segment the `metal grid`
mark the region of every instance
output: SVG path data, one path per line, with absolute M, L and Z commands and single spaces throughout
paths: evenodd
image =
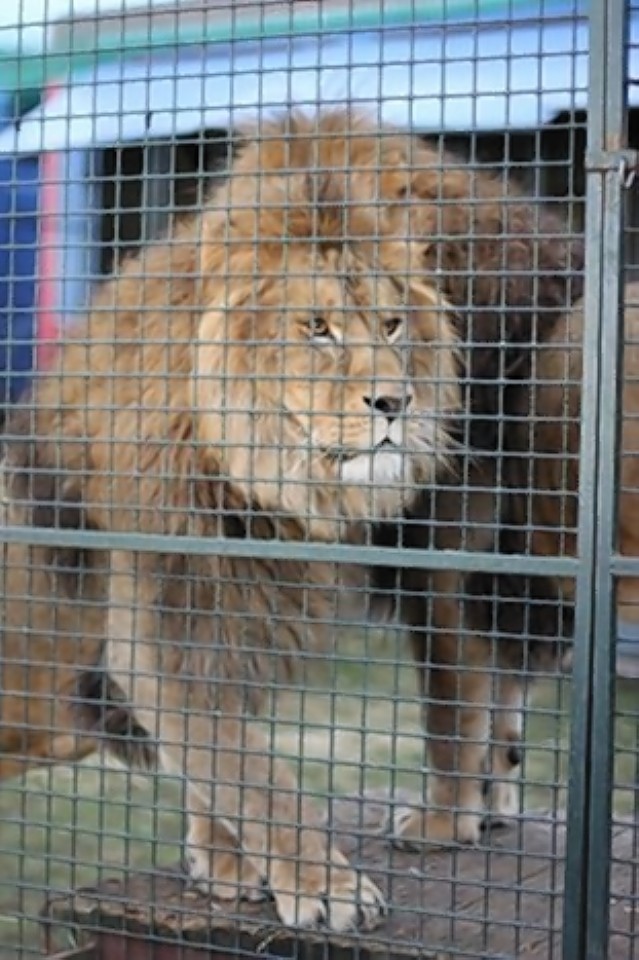
M 0 151 L 10 162 L 8 223 L 19 223 L 20 163 L 37 156 L 37 271 L 26 308 L 17 299 L 17 226 L 8 236 L 7 343 L 15 349 L 16 311 L 30 311 L 38 373 L 28 394 L 5 390 L 3 625 L 0 671 L 0 958 L 51 953 L 72 942 L 71 956 L 170 957 L 355 953 L 390 956 L 635 958 L 637 686 L 617 675 L 639 663 L 630 636 L 619 658 L 617 637 L 636 620 L 634 384 L 639 286 L 634 285 L 635 122 L 632 78 L 639 9 L 629 4 L 532 3 L 292 4 L 212 3 L 71 19 L 49 33 L 46 54 L 10 56 L 3 69 L 16 91 L 41 87 L 41 105 L 0 132 Z

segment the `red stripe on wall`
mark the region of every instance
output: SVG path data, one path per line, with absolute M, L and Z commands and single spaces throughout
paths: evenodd
M 59 298 L 58 293 L 61 280 L 60 273 L 60 246 L 63 238 L 60 232 L 61 215 L 60 204 L 60 194 L 62 163 L 60 154 L 55 152 L 44 152 L 41 159 L 41 186 L 39 208 L 40 230 L 37 275 L 37 319 L 36 368 L 39 370 L 50 365 L 55 352 L 55 345 L 60 335 Z M 50 99 L 58 90 L 58 86 L 52 86 L 47 89 L 45 99 Z

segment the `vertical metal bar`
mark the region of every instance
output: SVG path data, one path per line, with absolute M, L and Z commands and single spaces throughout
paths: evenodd
M 615 593 L 611 566 L 616 536 L 618 418 L 620 356 L 623 345 L 621 315 L 621 239 L 623 223 L 623 171 L 612 168 L 588 171 L 586 226 L 586 277 L 581 436 L 595 440 L 581 443 L 579 548 L 580 564 L 577 586 L 568 830 L 563 932 L 563 960 L 603 960 L 607 955 L 610 859 L 615 657 Z M 588 149 L 611 157 L 622 148 L 625 129 L 625 87 L 627 2 L 602 3 L 596 0 L 590 6 L 590 44 Z

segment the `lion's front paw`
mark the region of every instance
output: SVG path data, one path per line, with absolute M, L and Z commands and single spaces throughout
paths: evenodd
M 386 911 L 383 895 L 377 887 L 367 876 L 356 873 L 338 850 L 332 850 L 330 865 L 285 863 L 273 880 L 271 886 L 280 918 L 285 925 L 293 927 L 325 927 L 336 932 L 344 932 L 357 929 L 370 930 L 380 922 Z
M 444 811 L 427 811 L 421 808 L 399 806 L 392 811 L 389 832 L 394 845 L 403 850 L 418 851 L 424 846 L 443 847 L 458 844 L 474 845 L 479 842 L 481 834 L 481 817 L 475 814 Z
M 522 760 L 522 752 L 519 744 L 513 742 L 495 749 L 493 753 L 493 767 L 489 774 L 491 778 L 485 781 L 485 790 L 488 812 L 488 822 L 491 827 L 504 826 L 520 812 L 520 795 L 518 773 Z
M 215 899 L 227 901 L 240 899 L 258 903 L 267 898 L 269 894 L 264 880 L 250 859 L 241 850 L 204 848 L 195 844 L 190 836 L 187 842 L 185 855 L 186 869 L 190 879 L 195 887 Z
M 504 826 L 519 813 L 519 791 L 517 783 L 507 781 L 496 781 L 490 785 L 488 800 L 489 800 L 489 822 L 491 827 Z

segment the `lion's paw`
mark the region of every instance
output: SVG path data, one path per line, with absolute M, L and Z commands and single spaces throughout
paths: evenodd
M 392 812 L 388 827 L 391 840 L 398 849 L 414 852 L 421 850 L 424 846 L 443 847 L 460 844 L 473 845 L 479 843 L 481 835 L 481 816 L 474 814 L 443 811 L 426 811 L 421 808 L 398 806 Z
M 336 932 L 372 929 L 380 923 L 387 910 L 382 893 L 367 876 L 356 873 L 338 851 L 333 851 L 330 866 L 306 865 L 286 864 L 291 871 L 291 881 L 297 880 L 296 892 L 291 892 L 288 882 L 280 882 L 281 889 L 272 888 L 279 917 L 286 926 L 307 928 L 324 927 Z
M 519 814 L 520 803 L 518 784 L 506 780 L 504 781 L 496 781 L 491 784 L 488 794 L 488 801 L 489 805 L 487 821 L 492 828 L 505 826 Z
M 240 853 L 226 852 L 213 855 L 207 850 L 192 847 L 187 849 L 185 857 L 187 871 L 191 882 L 196 888 L 214 899 L 225 901 L 243 900 L 253 902 L 261 902 L 270 896 L 264 880 L 252 863 L 250 859 Z

